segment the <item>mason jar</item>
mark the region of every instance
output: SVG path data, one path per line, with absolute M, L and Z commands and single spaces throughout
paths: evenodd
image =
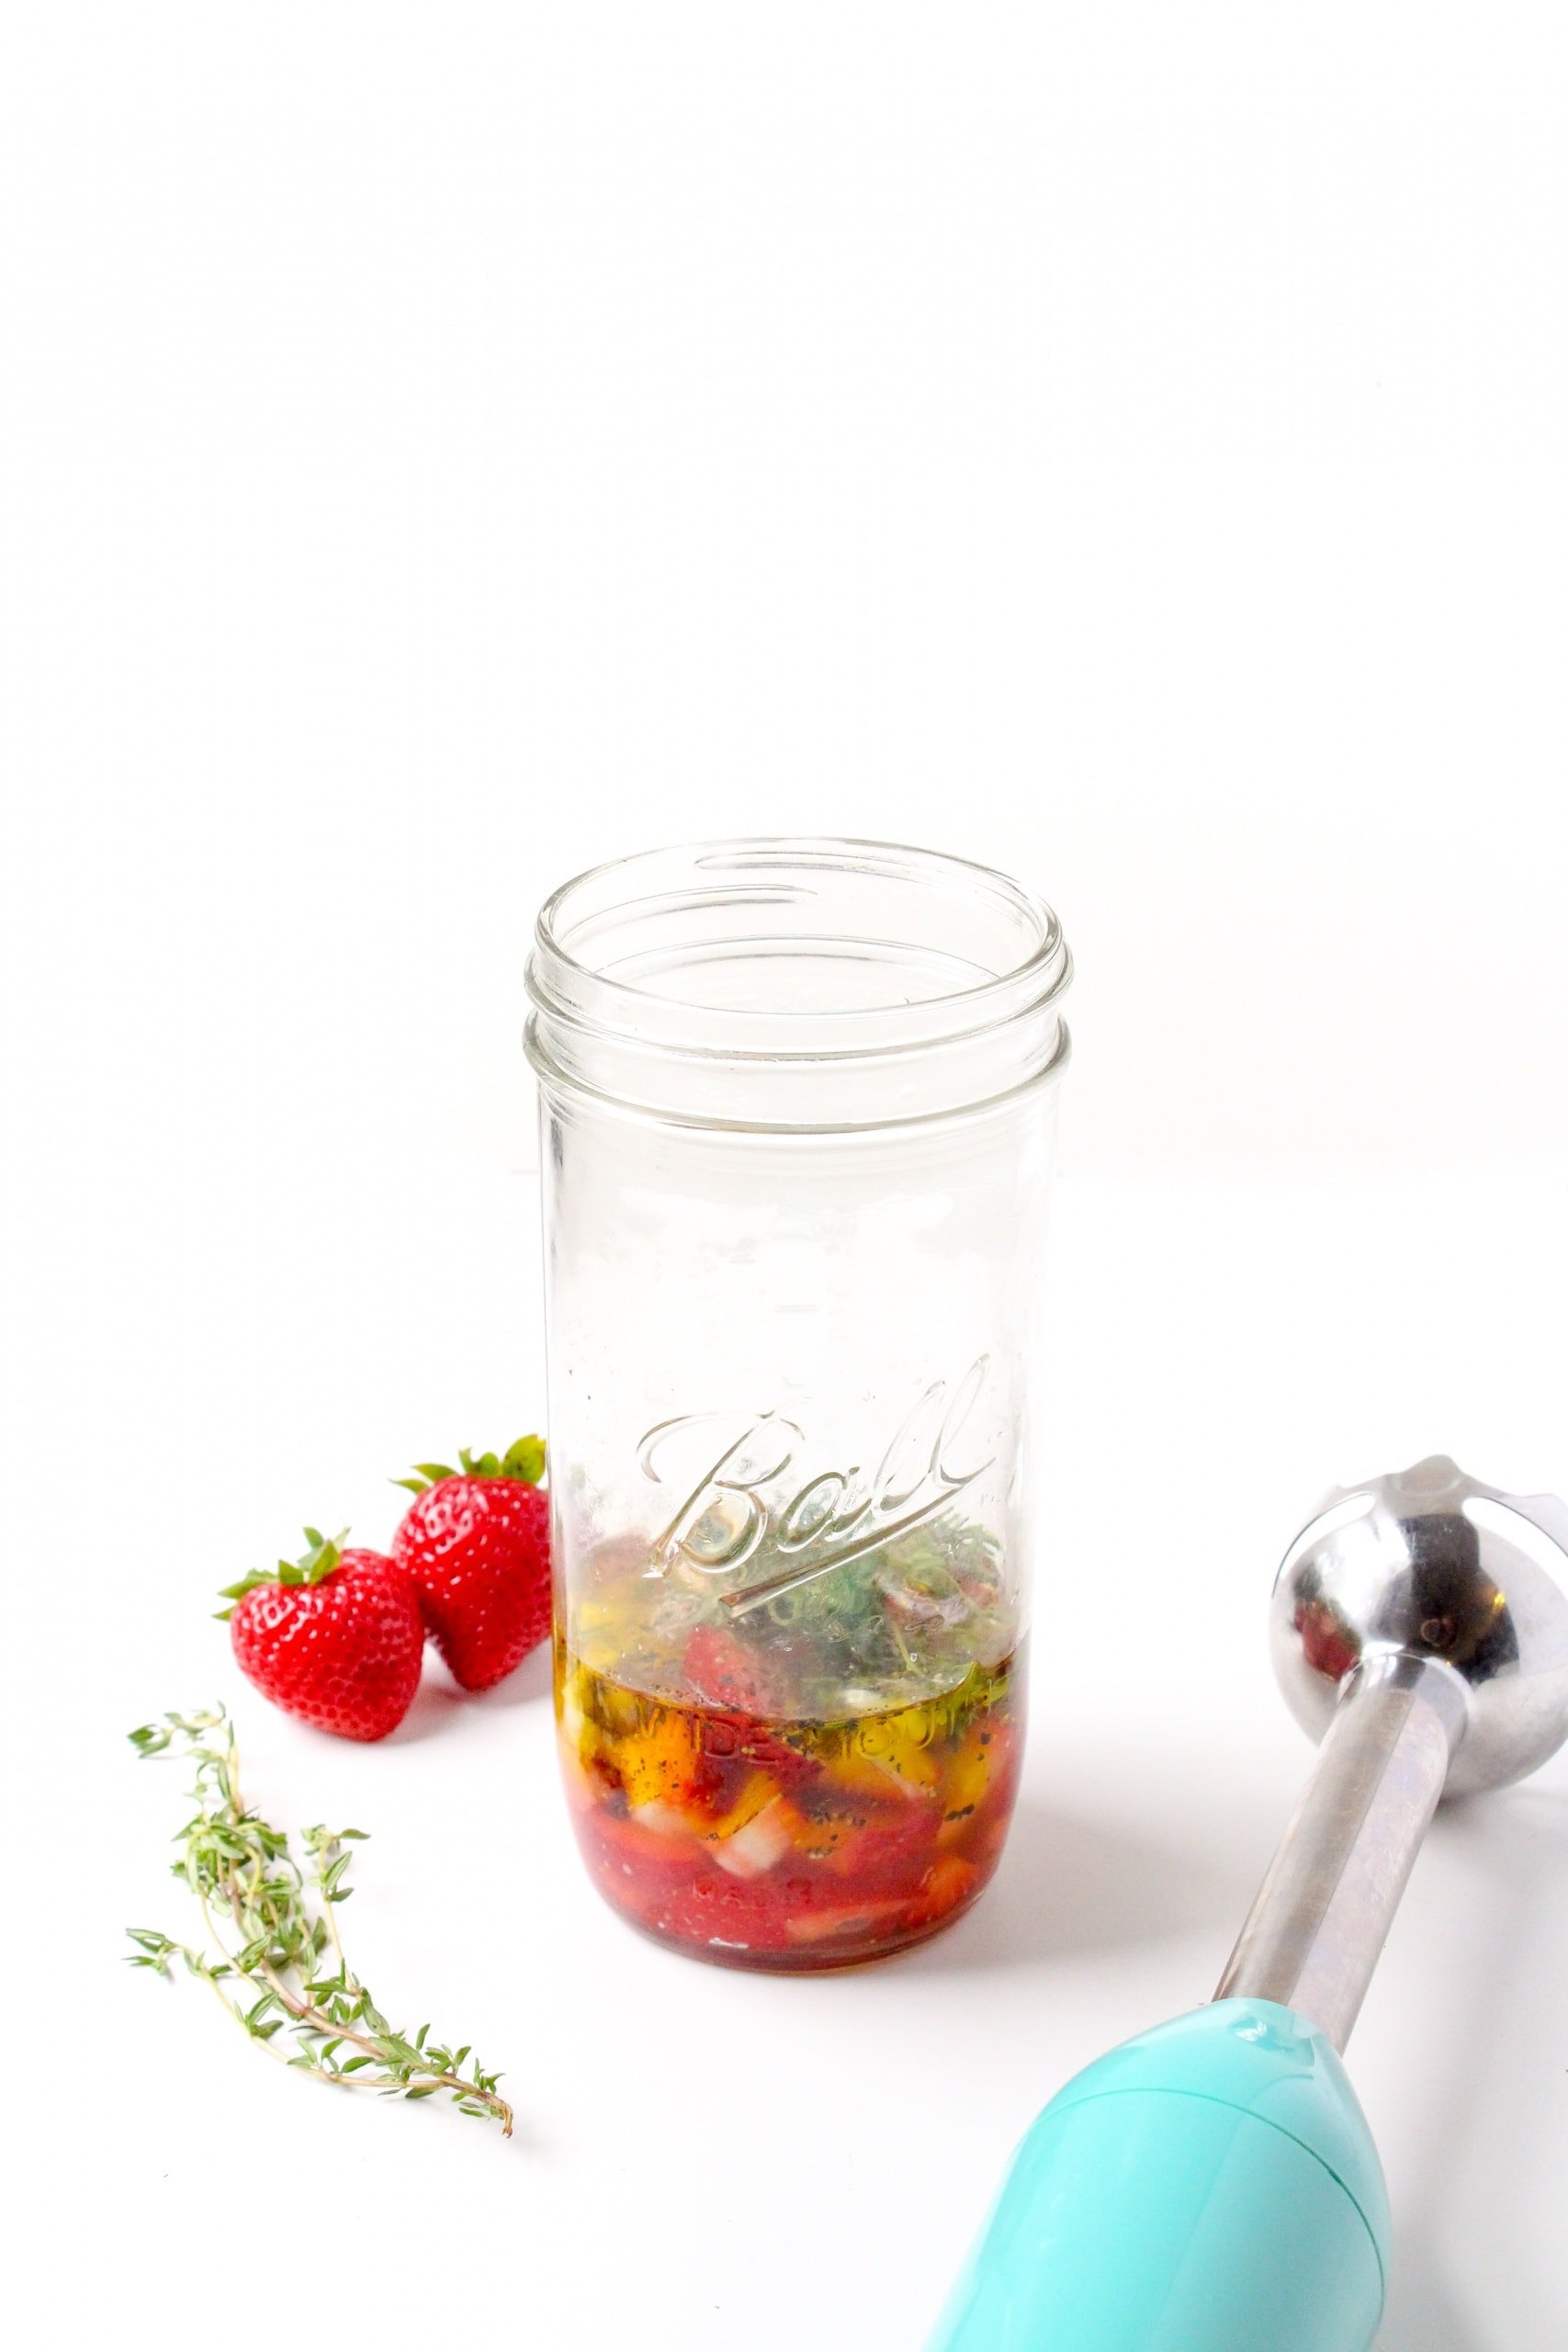
M 848 840 L 723 841 L 631 856 L 569 881 L 542 909 L 530 965 L 527 1047 L 541 1092 L 558 1725 L 574 1829 L 592 1881 L 615 1910 L 665 1945 L 733 1966 L 810 1972 L 862 1961 L 923 1939 L 966 1910 L 995 1871 L 1017 1789 L 1039 1477 L 1043 1248 L 1070 957 L 1055 914 L 1032 891 L 961 858 Z

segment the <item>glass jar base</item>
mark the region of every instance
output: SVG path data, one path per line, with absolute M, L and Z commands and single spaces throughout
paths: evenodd
M 645 1940 L 663 1950 L 705 1964 L 752 1973 L 786 1976 L 845 1973 L 899 1957 L 937 1939 L 976 1907 L 989 1885 L 989 1878 L 974 1887 L 942 1916 L 857 1945 L 829 1949 L 807 1946 L 760 1950 L 714 1939 L 705 1944 L 649 1924 L 597 1886 L 596 1890 L 615 1916 Z
M 1013 1811 L 1020 1761 L 1022 1665 L 1018 1653 L 970 1672 L 939 1698 L 824 1724 L 651 1695 L 598 1672 L 561 1643 L 556 1655 L 561 1764 L 574 1832 L 591 1879 L 612 1908 L 658 1942 L 716 1964 L 795 1974 L 860 1964 L 924 1939 L 971 1905 L 994 1874 Z

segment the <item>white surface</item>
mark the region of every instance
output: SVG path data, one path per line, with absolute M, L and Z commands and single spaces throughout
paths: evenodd
M 1260 1609 L 1276 1554 L 1324 1485 L 1446 1446 L 1495 1482 L 1568 1485 L 1562 606 L 1565 234 L 1556 31 L 1546 12 L 1312 11 L 858 7 L 102 8 L 17 6 L 0 28 L 0 488 L 9 1002 L 6 1533 L 12 1587 L 11 1871 L 39 1923 L 12 2003 L 48 2054 L 11 2069 L 12 2148 L 34 2180 L 22 2239 L 55 2333 L 149 2346 L 205 2316 L 242 2352 L 278 2340 L 277 2303 L 357 2343 L 423 2342 L 456 2326 L 579 2346 L 917 2343 L 1018 2129 L 1072 2066 L 1209 1989 L 1307 1758 L 1267 1679 Z M 975 1917 L 908 1962 L 818 1984 L 730 1978 L 646 1950 L 598 1906 L 569 1848 L 536 1668 L 486 1702 L 457 1704 L 434 1677 L 403 1734 L 367 1752 L 298 1732 L 237 1684 L 209 1595 L 309 1517 L 384 1536 L 407 1459 L 516 1433 L 540 1405 L 531 1143 L 518 1035 L 526 922 L 542 890 L 587 861 L 665 837 L 779 827 L 920 839 L 1019 870 L 1057 901 L 1080 960 L 1054 1281 L 1059 1346 L 1042 1615 L 1063 1637 L 1040 1668 L 1027 1797 L 1004 1873 Z M 1568 1767 L 1437 1828 L 1351 2050 L 1400 2222 L 1386 2352 L 1535 2352 L 1566 2333 L 1561 2194 L 1568 2165 Z M 512 2148 L 458 2119 L 337 2099 L 263 2064 L 198 1995 L 118 1970 L 121 1924 L 182 1917 L 163 1866 L 181 1782 L 118 1745 L 130 1723 L 219 1690 L 236 1698 L 254 1785 L 287 1817 L 367 1824 L 352 1946 L 388 2009 L 449 2028 L 506 2069 L 524 2120 Z M 243 2208 L 288 2266 L 264 2293 Z

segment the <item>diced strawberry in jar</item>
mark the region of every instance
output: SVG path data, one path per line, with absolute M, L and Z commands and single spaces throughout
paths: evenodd
M 826 1859 L 825 1867 L 840 1876 L 868 1888 L 888 1886 L 906 1888 L 917 1881 L 933 1857 L 942 1818 L 934 1805 L 905 1806 L 899 1818 L 872 1820 L 851 1836 Z
M 910 1927 L 932 1926 L 951 1914 L 978 1890 L 981 1874 L 974 1864 L 953 1856 L 945 1856 L 933 1865 L 914 1899 L 904 1906 L 904 1922 Z

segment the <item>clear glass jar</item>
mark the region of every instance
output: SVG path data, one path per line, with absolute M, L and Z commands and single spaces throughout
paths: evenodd
M 1070 958 L 1052 910 L 1001 875 L 928 852 L 849 842 L 782 839 L 703 844 L 632 857 L 570 881 L 542 910 L 529 970 L 528 1050 L 542 1092 L 558 1711 L 567 1786 L 580 1847 L 601 1893 L 649 1935 L 709 1960 L 781 1971 L 832 1968 L 919 1941 L 968 1907 L 996 1868 L 1021 1761 L 1026 1584 L 1032 1559 L 1043 1240 Z

